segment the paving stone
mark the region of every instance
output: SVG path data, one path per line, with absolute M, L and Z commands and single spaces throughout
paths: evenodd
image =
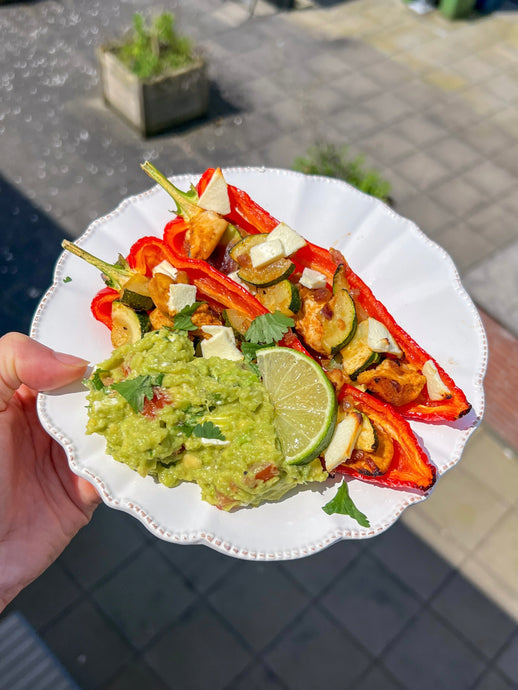
M 497 661 L 497 666 L 504 674 L 508 678 L 515 683 L 518 683 L 518 631 L 507 647 L 501 654 Z
M 473 185 L 477 189 L 486 194 L 492 198 L 500 198 L 509 193 L 509 195 L 518 193 L 518 180 L 515 176 L 499 166 L 490 161 L 485 161 L 476 165 L 462 175 L 462 179 Z
M 333 85 L 340 93 L 344 94 L 350 104 L 356 104 L 380 93 L 380 88 L 377 83 L 360 72 L 353 71 L 335 80 Z
M 371 553 L 376 557 L 401 581 L 423 599 L 428 600 L 452 573 L 452 568 L 442 558 L 426 547 L 416 536 L 400 523 L 396 523 L 389 530 L 374 538 L 369 545 Z
M 466 222 L 481 235 L 489 240 L 494 247 L 498 248 L 510 244 L 513 240 L 518 239 L 518 229 L 514 212 L 504 206 L 501 200 L 491 203 L 489 203 L 476 210 L 474 213 L 466 217 Z
M 390 93 L 383 93 L 367 99 L 364 104 L 367 109 L 375 118 L 380 126 L 397 121 L 409 112 L 409 106 L 403 101 Z
M 398 213 L 410 219 L 418 225 L 423 232 L 435 238 L 439 231 L 450 226 L 454 221 L 453 213 L 438 202 L 431 199 L 426 193 L 419 193 L 414 196 L 402 201 L 402 203 L 398 203 Z
M 226 690 L 263 690 L 267 688 L 270 690 L 285 690 L 286 687 L 272 670 L 260 664 L 254 664 L 251 668 L 247 668 L 235 681 L 230 684 Z
M 465 214 L 474 212 L 479 207 L 487 200 L 488 195 L 480 190 L 474 189 L 472 184 L 457 176 L 445 182 L 440 183 L 428 192 L 431 198 L 435 200 L 455 214 L 460 218 Z
M 234 634 L 228 630 L 228 626 L 201 600 L 185 612 L 175 625 L 165 632 L 161 638 L 147 649 L 144 658 L 167 686 L 178 690 L 221 690 L 240 674 L 251 660 L 251 656 Z
M 260 650 L 285 628 L 302 610 L 308 602 L 308 598 L 298 586 L 275 564 L 246 563 L 241 563 L 210 591 L 209 600 L 214 607 L 256 650 Z M 261 615 L 251 616 L 250 611 L 258 611 Z
M 448 168 L 434 159 L 426 153 L 421 151 L 416 151 L 404 157 L 398 161 L 396 167 L 397 171 L 416 186 L 420 190 L 425 191 L 450 177 L 451 174 Z
M 387 671 L 387 669 L 380 664 L 376 664 L 371 667 L 364 677 L 354 684 L 354 690 L 403 690 L 403 686 Z
M 445 128 L 436 124 L 424 114 L 417 115 L 413 113 L 405 117 L 391 128 L 394 132 L 398 132 L 407 140 L 417 147 L 424 147 L 445 137 L 449 133 Z
M 170 686 L 164 683 L 145 662 L 140 660 L 131 662 L 118 674 L 109 682 L 104 686 L 104 690 L 141 690 L 145 689 L 160 690 L 167 690 Z
M 431 605 L 434 611 L 453 626 L 486 657 L 490 659 L 494 657 L 508 641 L 516 628 L 516 623 L 508 616 L 487 600 L 483 594 L 461 576 L 456 575 L 445 584 L 432 600 Z
M 464 643 L 433 615 L 425 611 L 407 627 L 402 635 L 382 658 L 383 662 L 398 680 L 410 688 L 418 686 L 421 690 L 433 690 L 444 687 L 454 687 L 458 690 L 468 690 L 481 673 L 484 666 L 478 654 Z
M 463 141 L 486 157 L 493 158 L 500 153 L 515 147 L 518 141 L 506 132 L 490 117 L 458 133 L 458 135 Z
M 350 687 L 369 665 L 371 660 L 367 653 L 360 648 L 349 635 L 330 618 L 312 606 L 304 615 L 293 623 L 282 637 L 264 656 L 266 662 L 275 672 L 289 690 L 312 690 L 331 686 L 339 679 L 340 687 Z
M 357 559 L 341 577 L 337 577 L 333 585 L 322 597 L 322 603 L 329 613 L 342 625 L 362 644 L 374 654 L 378 655 L 406 625 L 419 608 L 419 602 L 405 585 L 391 575 L 389 570 L 378 561 L 365 554 Z
M 488 239 L 480 235 L 464 222 L 450 223 L 446 228 L 434 235 L 434 240 L 444 248 L 450 255 L 462 277 L 471 268 L 476 265 L 489 254 L 494 246 Z
M 473 690 L 512 690 L 516 688 L 516 684 L 512 683 L 508 680 L 502 674 L 497 671 L 489 671 L 483 675 L 481 679 L 477 681 L 473 687 Z
M 471 147 L 452 136 L 435 142 L 426 149 L 431 155 L 450 170 L 452 174 L 457 173 L 474 165 L 481 162 L 482 159 L 479 153 Z
M 493 160 L 498 165 L 505 168 L 517 177 L 518 177 L 518 144 L 512 145 L 499 153 Z
M 93 690 L 102 686 L 128 663 L 131 657 L 131 649 L 127 644 L 91 603 L 84 601 L 68 612 L 42 633 L 42 638 L 71 674 L 83 690 Z
M 148 547 L 137 555 L 121 569 L 94 589 L 93 594 L 95 601 L 108 617 L 113 621 L 117 628 L 136 648 L 141 649 L 167 627 L 174 624 L 183 611 L 194 601 L 194 595 L 167 562 L 157 551 Z
M 180 571 L 189 588 L 193 588 L 200 592 L 205 592 L 220 579 L 224 578 L 229 571 L 236 567 L 236 562 L 231 558 L 203 545 L 191 545 L 187 546 L 172 544 L 158 539 L 154 546 L 166 559 Z
M 91 586 L 107 575 L 111 573 L 129 557 L 136 554 L 147 542 L 148 537 L 143 533 L 143 529 L 135 519 L 122 512 L 110 509 L 102 505 L 96 510 L 90 523 L 80 531 L 58 560 L 73 576 L 80 584 L 87 587 Z

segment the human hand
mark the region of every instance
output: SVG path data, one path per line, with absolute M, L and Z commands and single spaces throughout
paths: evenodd
M 84 374 L 87 363 L 82 359 L 55 352 L 24 335 L 17 333 L 9 333 L 0 339 L 0 611 L 27 585 L 35 579 L 56 559 L 80 528 L 87 524 L 100 500 L 98 493 L 90 483 L 70 471 L 64 450 L 41 426 L 36 410 L 36 392 L 56 389 L 78 379 Z

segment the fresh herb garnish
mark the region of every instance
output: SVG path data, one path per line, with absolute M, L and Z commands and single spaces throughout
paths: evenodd
M 212 439 L 217 439 L 222 441 L 226 440 L 225 436 L 224 436 L 219 427 L 215 425 L 210 421 L 206 421 L 201 424 L 197 424 L 193 429 L 192 434 L 197 437 L 201 438 Z
M 264 348 L 273 346 L 276 344 L 272 342 L 263 344 L 253 343 L 242 341 L 241 344 L 241 351 L 244 357 L 245 361 L 252 370 L 257 376 L 260 376 L 260 371 L 258 366 L 256 362 L 257 356 L 257 351 Z
M 327 514 L 341 514 L 348 515 L 357 521 L 362 527 L 370 527 L 370 523 L 367 517 L 360 511 L 357 508 L 353 502 L 349 494 L 347 482 L 343 481 L 334 498 L 322 508 Z
M 103 374 L 107 374 L 108 372 L 104 370 L 100 369 L 96 369 L 92 376 L 89 379 L 91 383 L 93 388 L 98 391 L 104 389 L 105 385 L 101 377 Z
M 193 304 L 185 307 L 179 312 L 175 315 L 173 320 L 174 324 L 173 328 L 176 330 L 190 331 L 195 330 L 198 328 L 192 321 L 192 316 L 199 306 L 203 305 L 203 302 L 194 302 Z
M 273 313 L 261 314 L 253 320 L 245 335 L 246 340 L 252 343 L 260 344 L 274 343 L 280 340 L 294 324 L 293 319 L 283 314 L 278 310 Z
M 68 283 L 72 281 L 72 278 L 69 276 L 65 276 L 67 277 L 63 278 L 63 283 Z
M 138 413 L 142 411 L 144 407 L 145 399 L 151 400 L 154 395 L 153 387 L 161 385 L 164 374 L 159 374 L 155 376 L 147 375 L 142 375 L 116 383 L 113 383 L 110 387 L 118 392 L 127 401 L 134 411 Z

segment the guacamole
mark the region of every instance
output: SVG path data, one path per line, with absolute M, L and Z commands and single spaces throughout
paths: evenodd
M 106 452 L 143 476 L 151 475 L 168 487 L 174 487 L 184 481 L 195 482 L 200 486 L 202 499 L 224 510 L 240 506 L 256 506 L 266 500 L 278 500 L 296 485 L 314 481 L 324 481 L 327 477 L 318 460 L 303 466 L 286 466 L 274 425 L 274 409 L 258 376 L 246 363 L 214 357 L 205 358 L 195 356 L 193 345 L 186 334 L 164 329 L 148 333 L 140 341 L 116 349 L 108 359 L 100 364 L 86 383 L 89 388 L 87 433 L 99 433 L 106 438 Z

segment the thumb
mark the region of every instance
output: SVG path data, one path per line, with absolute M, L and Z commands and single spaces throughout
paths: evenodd
M 0 338 L 0 411 L 4 410 L 16 390 L 23 384 L 36 391 L 53 390 L 80 378 L 84 373 L 88 363 L 84 360 L 70 355 L 56 352 L 23 334 L 17 333 L 9 333 Z

